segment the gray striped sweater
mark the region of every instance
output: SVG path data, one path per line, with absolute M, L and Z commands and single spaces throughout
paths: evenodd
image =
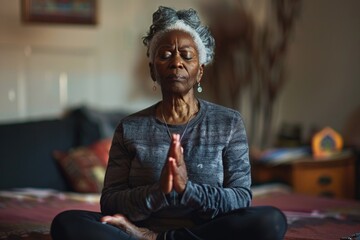
M 153 229 L 162 225 L 161 230 L 169 228 L 191 225 L 200 220 L 207 220 L 236 209 L 249 206 L 252 198 L 250 187 L 251 180 L 247 138 L 243 121 L 239 112 L 199 99 L 200 109 L 196 116 L 190 121 L 181 142 L 184 149 L 184 154 L 189 180 L 181 197 L 174 192 L 166 196 L 161 192 L 159 182 L 160 174 L 166 160 L 170 142 L 170 138 L 165 123 L 156 118 L 156 107 L 158 103 L 148 108 L 122 119 L 115 132 L 113 140 L 101 198 L 101 209 L 104 214 L 122 213 L 131 220 Z M 170 132 L 182 135 L 186 125 L 169 125 Z

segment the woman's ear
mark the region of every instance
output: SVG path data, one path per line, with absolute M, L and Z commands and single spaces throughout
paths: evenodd
M 203 65 L 200 65 L 199 69 L 198 82 L 197 80 L 198 84 L 201 80 L 204 72 L 204 64 L 202 64 Z
M 155 75 L 154 72 L 153 65 L 150 61 L 149 63 L 149 67 L 151 79 L 154 81 L 156 81 Z

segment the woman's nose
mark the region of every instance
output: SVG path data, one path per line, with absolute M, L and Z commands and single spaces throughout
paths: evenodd
M 173 57 L 171 63 L 171 67 L 174 68 L 182 68 L 183 66 L 183 62 L 181 57 L 179 53 L 176 53 Z

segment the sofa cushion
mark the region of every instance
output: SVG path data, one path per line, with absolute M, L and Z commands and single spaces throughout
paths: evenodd
M 121 111 L 113 111 L 99 110 L 83 106 L 73 109 L 69 109 L 67 114 L 72 117 L 76 119 L 77 129 L 77 133 L 76 142 L 78 146 L 89 145 L 101 139 L 111 138 L 118 124 L 122 118 L 128 115 L 128 113 Z
M 61 190 L 68 190 L 69 186 L 67 184 L 53 159 L 52 153 L 54 149 L 65 150 L 69 149 L 74 146 L 75 138 L 75 122 L 73 118 L 68 118 L 64 119 L 56 119 L 33 121 L 22 123 L 0 124 L 0 189 L 32 187 L 43 188 L 51 188 Z
M 54 156 L 62 170 L 66 179 L 67 179 L 73 191 L 84 193 L 100 193 L 102 189 L 107 163 L 111 141 L 110 139 L 105 139 L 96 142 L 88 146 L 83 146 L 72 149 L 68 152 L 58 151 L 54 151 Z

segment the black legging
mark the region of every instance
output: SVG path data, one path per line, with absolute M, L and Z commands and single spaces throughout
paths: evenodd
M 283 239 L 287 228 L 286 218 L 282 212 L 276 208 L 267 206 L 255 207 L 243 208 L 224 215 L 202 224 L 189 228 L 182 228 L 160 233 L 157 238 L 159 240 L 165 239 L 170 240 L 224 240 L 228 239 L 275 240 Z M 53 240 L 120 240 L 135 239 L 122 230 L 114 226 L 107 224 L 102 224 L 99 219 L 103 216 L 101 213 L 78 210 L 70 210 L 58 214 L 54 219 L 51 226 L 51 235 Z

